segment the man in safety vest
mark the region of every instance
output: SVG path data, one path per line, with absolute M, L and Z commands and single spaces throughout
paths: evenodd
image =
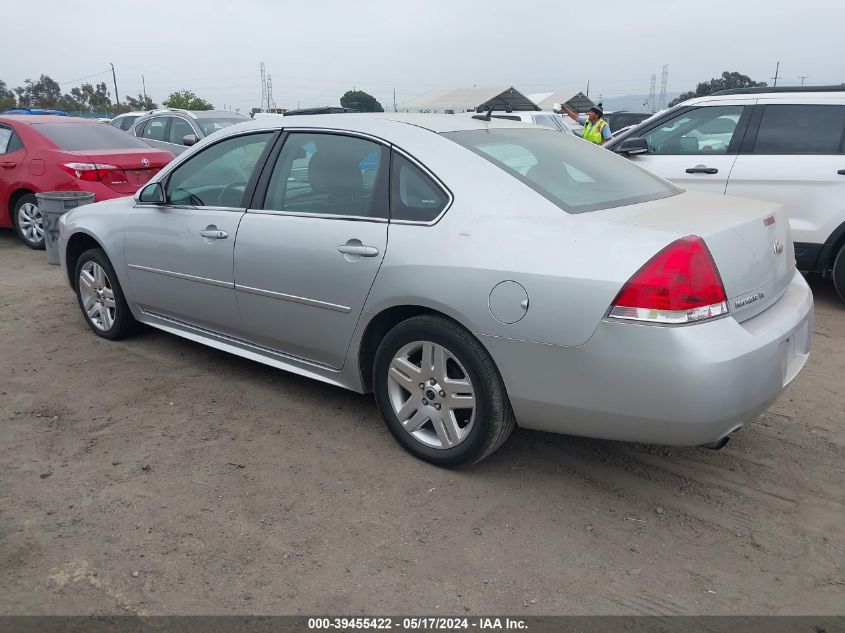
M 588 141 L 600 145 L 602 145 L 612 138 L 612 133 L 609 124 L 602 118 L 603 114 L 602 104 L 600 103 L 590 108 L 587 116 L 579 115 L 565 104 L 562 105 L 562 108 L 570 118 L 583 125 L 583 138 Z

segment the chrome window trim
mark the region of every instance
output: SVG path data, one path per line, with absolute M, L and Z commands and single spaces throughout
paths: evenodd
M 235 286 L 234 282 L 228 282 L 181 273 L 148 267 L 135 264 L 127 264 L 128 268 L 176 278 L 210 285 L 224 288 L 233 289 Z
M 272 215 L 293 217 L 314 218 L 332 220 L 346 220 L 359 222 L 386 223 L 390 221 L 386 218 L 379 218 L 368 216 L 357 216 L 337 214 L 311 213 L 305 212 L 283 211 L 264 209 L 258 209 L 248 208 L 245 212 L 255 215 Z
M 454 196 L 449 188 L 430 170 L 422 163 L 405 150 L 393 145 L 392 148 L 410 162 L 426 174 L 447 196 L 448 200 L 442 211 L 433 219 L 428 222 L 407 220 L 395 220 L 391 218 L 390 223 L 394 224 L 428 226 L 432 226 L 438 223 L 451 207 L 454 201 Z
M 343 313 L 351 313 L 351 308 L 346 306 L 288 294 L 235 284 L 235 290 L 264 297 L 272 298 L 330 310 Z
M 246 211 L 245 207 L 232 207 L 210 206 L 173 205 L 173 204 L 162 203 L 136 202 L 133 208 L 136 207 L 143 207 L 147 208 L 152 207 L 159 207 L 165 210 L 175 209 L 197 211 L 214 211 L 237 212 L 241 212 L 242 213 Z

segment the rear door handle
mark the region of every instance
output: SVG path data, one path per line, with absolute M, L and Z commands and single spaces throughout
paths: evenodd
M 345 255 L 353 255 L 367 257 L 374 257 L 379 254 L 379 250 L 376 247 L 359 244 L 361 243 L 353 244 L 347 243 L 337 247 L 337 251 Z
M 702 164 L 694 167 L 688 168 L 684 171 L 689 174 L 699 173 L 708 174 L 714 174 L 718 173 L 718 169 L 714 168 L 708 167 Z
M 17 163 L 12 161 L 3 161 L 5 162 L 0 162 L 0 167 L 7 169 L 10 169 L 16 167 Z
M 206 229 L 199 232 L 202 237 L 215 240 L 220 239 L 227 239 L 229 234 L 225 231 L 210 227 Z
M 845 175 L 845 169 L 841 169 L 837 171 L 837 174 L 841 175 Z

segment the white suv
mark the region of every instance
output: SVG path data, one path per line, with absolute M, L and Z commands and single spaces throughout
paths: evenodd
M 845 301 L 845 86 L 812 88 L 761 88 L 725 91 L 706 97 L 691 99 L 637 126 L 609 142 L 606 147 L 629 157 L 637 164 L 686 188 L 772 201 L 782 204 L 789 215 L 798 268 L 803 271 L 831 274 L 840 297 Z

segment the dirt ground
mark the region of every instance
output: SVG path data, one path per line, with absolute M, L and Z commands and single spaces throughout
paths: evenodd
M 817 301 L 813 353 L 804 371 L 774 407 L 738 433 L 725 449 L 667 448 L 517 431 L 500 451 L 474 468 L 457 472 L 436 469 L 407 455 L 384 429 L 372 399 L 313 382 L 152 330 L 115 344 L 90 333 L 58 268 L 2 230 L 0 242 L 0 614 L 550 614 L 843 614 L 845 609 L 845 312 L 827 281 L 811 279 Z

